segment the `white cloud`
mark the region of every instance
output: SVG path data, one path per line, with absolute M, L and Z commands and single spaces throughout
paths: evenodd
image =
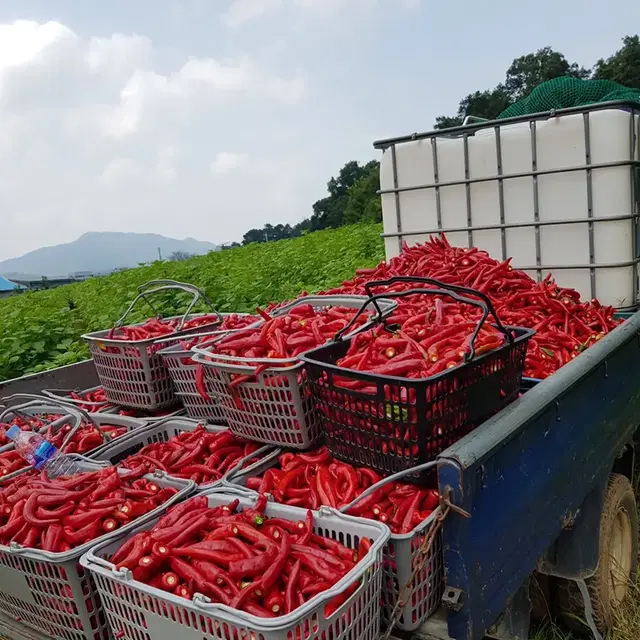
M 62 41 L 74 39 L 73 33 L 63 25 L 55 22 L 49 22 L 42 25 L 28 21 L 21 20 L 13 23 L 0 25 L 0 70 L 4 71 L 11 67 L 19 66 L 34 61 L 48 48 Z
M 211 165 L 211 171 L 215 174 L 226 174 L 235 171 L 248 163 L 249 158 L 247 154 L 228 152 L 219 152 Z
M 271 150 L 258 144 L 260 137 L 276 136 L 273 123 L 280 121 L 286 125 L 290 112 L 304 98 L 308 84 L 303 72 L 276 73 L 253 56 L 240 53 L 228 58 L 211 55 L 190 56 L 188 51 L 170 55 L 144 35 L 115 33 L 107 37 L 84 37 L 58 22 L 39 23 L 23 21 L 0 25 L 0 206 L 4 231 L 0 236 L 0 260 L 40 247 L 71 240 L 88 230 L 152 231 L 179 237 L 190 235 L 213 241 L 236 239 L 249 228 L 270 220 L 295 219 L 306 213 L 304 197 L 285 186 L 281 198 L 290 197 L 284 207 L 273 196 L 273 185 L 281 171 L 295 177 L 302 170 L 295 161 L 270 158 Z M 249 155 L 225 150 L 250 147 L 253 142 L 257 149 L 250 157 L 264 168 L 252 176 L 251 190 L 244 189 L 242 171 L 247 166 Z M 271 127 L 264 128 L 267 111 Z
M 231 4 L 227 10 L 222 16 L 223 23 L 230 28 L 237 28 L 248 22 L 258 19 L 275 10 L 280 10 L 288 8 L 310 10 L 316 13 L 330 14 L 338 10 L 361 8 L 369 9 L 380 3 L 386 3 L 395 8 L 399 2 L 401 7 L 407 9 L 414 9 L 420 6 L 421 0 L 232 0 Z
M 260 17 L 270 10 L 280 8 L 283 4 L 282 0 L 234 0 L 228 10 L 224 13 L 222 18 L 224 23 L 230 27 L 236 27 L 246 22 Z

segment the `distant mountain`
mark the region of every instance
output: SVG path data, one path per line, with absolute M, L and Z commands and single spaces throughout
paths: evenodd
M 219 248 L 214 244 L 189 238 L 182 240 L 174 239 L 151 233 L 147 234 L 111 232 L 88 232 L 73 242 L 37 249 L 19 257 L 6 260 L 0 262 L 0 273 L 8 277 L 20 274 L 35 274 L 35 278 L 62 276 L 82 272 L 90 272 L 94 274 L 108 273 L 115 269 L 121 268 L 134 267 L 141 263 L 154 261 L 159 258 L 159 250 L 163 259 L 168 259 L 175 253 L 202 255 Z

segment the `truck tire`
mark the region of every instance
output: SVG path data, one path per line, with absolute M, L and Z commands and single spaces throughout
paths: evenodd
M 585 580 L 590 596 L 595 624 L 600 632 L 604 634 L 613 627 L 616 608 L 623 602 L 636 578 L 638 545 L 638 516 L 635 495 L 629 479 L 625 476 L 613 473 L 610 477 L 604 501 L 600 524 L 600 548 L 598 566 L 594 575 Z M 583 598 L 575 582 L 559 578 L 557 582 L 558 611 L 564 624 L 573 631 L 585 633 L 588 629 L 584 622 L 585 618 Z

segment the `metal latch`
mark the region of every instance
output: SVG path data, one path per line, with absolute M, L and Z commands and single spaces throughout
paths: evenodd
M 446 609 L 454 611 L 460 611 L 462 608 L 462 601 L 463 591 L 457 588 L 446 586 L 442 597 L 442 606 Z

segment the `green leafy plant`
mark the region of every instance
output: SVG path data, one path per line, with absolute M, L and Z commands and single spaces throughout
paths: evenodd
M 357 268 L 375 266 L 384 256 L 380 224 L 359 224 L 332 230 L 310 233 L 298 238 L 275 242 L 251 244 L 182 261 L 160 262 L 63 287 L 28 293 L 0 300 L 0 379 L 8 379 L 83 360 L 89 357 L 87 346 L 80 336 L 84 333 L 110 328 L 121 316 L 136 295 L 138 286 L 150 280 L 165 278 L 192 283 L 204 290 L 220 312 L 254 311 L 256 306 L 295 298 L 303 290 L 311 293 L 338 285 L 344 280 L 352 278 Z M 177 315 L 185 309 L 191 296 L 173 293 L 154 299 L 154 305 L 164 316 Z M 141 303 L 127 321 L 141 321 L 153 313 L 149 307 Z

